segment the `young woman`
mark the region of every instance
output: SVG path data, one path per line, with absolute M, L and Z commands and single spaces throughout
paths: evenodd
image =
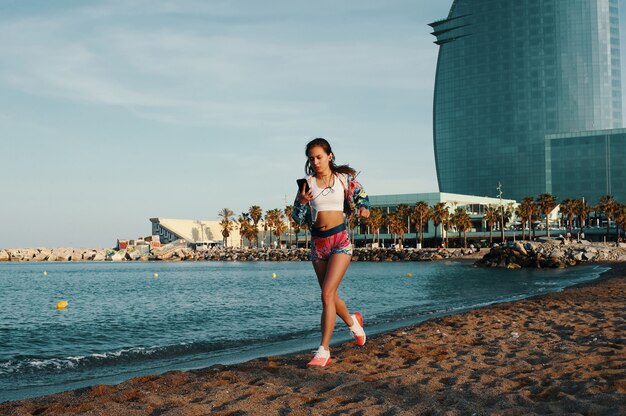
M 350 314 L 344 302 L 338 295 L 338 288 L 351 261 L 352 253 L 352 246 L 345 223 L 344 213 L 349 214 L 353 202 L 359 216 L 365 218 L 369 216 L 369 200 L 361 185 L 355 180 L 356 171 L 347 165 L 337 166 L 330 144 L 325 139 L 317 138 L 307 144 L 305 153 L 308 159 L 305 165 L 306 179 L 306 186 L 302 186 L 297 195 L 294 203 L 293 218 L 299 224 L 307 223 L 311 232 L 311 259 L 321 289 L 322 305 L 321 327 L 322 337 L 321 344 L 314 357 L 307 366 L 328 366 L 331 362 L 329 346 L 337 315 L 346 323 L 359 346 L 364 345 L 366 340 L 361 312 Z

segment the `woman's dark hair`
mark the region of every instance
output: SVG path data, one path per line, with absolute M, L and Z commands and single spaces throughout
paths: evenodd
M 336 157 L 335 156 L 328 141 L 322 138 L 317 138 L 312 140 L 306 145 L 305 154 L 307 158 L 305 165 L 305 173 L 308 175 L 315 175 L 315 171 L 310 163 L 309 156 L 309 152 L 312 148 L 317 147 L 321 147 L 328 156 L 333 152 L 333 157 L 330 162 L 329 167 L 333 173 L 339 173 L 346 174 L 350 175 L 354 177 L 356 175 L 356 171 L 348 165 L 336 165 L 335 162 Z

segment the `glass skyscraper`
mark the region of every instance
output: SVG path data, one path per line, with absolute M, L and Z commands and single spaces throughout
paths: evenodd
M 557 178 L 552 178 L 546 151 L 546 135 L 566 134 L 622 127 L 621 83 L 618 0 L 454 0 L 447 18 L 430 24 L 439 49 L 434 98 L 434 145 L 439 188 L 441 192 L 488 196 L 497 196 L 498 181 L 502 184 L 503 197 L 520 200 L 526 196 L 534 197 L 553 188 L 560 189 Z

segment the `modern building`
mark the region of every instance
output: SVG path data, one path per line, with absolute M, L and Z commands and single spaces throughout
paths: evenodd
M 473 226 L 467 235 L 478 238 L 485 238 L 489 233 L 489 228 L 484 220 L 484 213 L 487 206 L 503 207 L 505 209 L 513 209 L 518 205 L 515 200 L 446 193 L 434 192 L 430 193 L 398 194 L 392 195 L 370 195 L 370 201 L 372 208 L 382 208 L 385 213 L 394 213 L 400 204 L 408 205 L 412 209 L 419 200 L 425 202 L 431 207 L 440 202 L 444 203 L 449 212 L 453 213 L 458 206 L 464 208 L 469 215 Z M 366 225 L 361 227 L 355 234 L 355 242 L 359 245 L 372 240 L 374 231 Z M 436 232 L 433 221 L 429 220 L 423 230 L 425 239 L 444 236 L 443 226 L 438 225 Z M 393 243 L 394 237 L 384 225 L 379 231 L 381 241 L 387 245 Z M 414 241 L 410 243 L 414 247 L 416 235 L 416 227 L 414 223 L 408 221 L 405 239 Z M 514 223 L 514 219 L 509 223 Z
M 435 158 L 440 192 L 496 197 L 496 185 L 501 182 L 504 197 L 517 200 L 551 191 L 560 202 L 565 196 L 595 198 L 596 189 L 580 185 L 570 189 L 572 171 L 591 178 L 599 172 L 594 164 L 601 159 L 601 154 L 578 166 L 561 157 L 579 145 L 596 140 L 603 135 L 616 142 L 621 130 L 597 135 L 594 131 L 622 128 L 622 118 L 618 0 L 480 0 L 454 0 L 447 18 L 430 24 L 439 49 L 435 83 L 433 118 Z M 617 194 L 619 190 L 616 178 L 626 165 L 623 158 L 613 161 L 604 173 L 613 179 L 599 187 Z
M 602 195 L 611 195 L 619 202 L 626 203 L 626 129 L 614 129 L 612 130 L 546 135 L 546 144 L 547 191 L 561 199 L 577 199 L 583 194 L 591 204 L 596 204 Z
M 155 218 L 150 218 L 152 225 L 152 235 L 159 235 L 161 243 L 166 244 L 180 239 L 184 240 L 191 245 L 201 242 L 206 242 L 221 245 L 223 240 L 220 223 L 219 221 Z M 239 232 L 236 228 L 230 232 L 227 246 L 240 247 L 240 237 Z

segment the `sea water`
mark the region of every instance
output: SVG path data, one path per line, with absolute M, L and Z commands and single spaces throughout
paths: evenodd
M 175 369 L 190 369 L 245 361 L 256 357 L 314 350 L 319 345 L 320 289 L 310 262 L 143 262 L 133 263 L 86 262 L 82 263 L 0 263 L 0 402 L 52 393 L 102 383 L 116 383 L 139 375 L 156 374 Z M 468 261 L 352 263 L 339 290 L 351 311 L 358 310 L 363 313 L 367 332 L 371 335 L 423 321 L 427 319 L 494 303 L 514 300 L 552 291 L 597 278 L 605 269 L 593 266 L 544 270 L 507 270 L 472 267 Z M 338 322 L 332 342 L 338 343 L 350 339 L 346 326 Z M 57 310 L 55 306 L 59 300 L 68 300 L 67 309 Z

